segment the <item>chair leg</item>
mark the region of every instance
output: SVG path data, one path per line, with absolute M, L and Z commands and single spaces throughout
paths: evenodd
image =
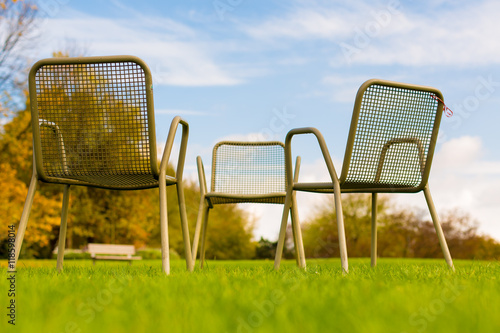
M 162 262 L 162 269 L 165 274 L 170 275 L 170 262 L 169 249 L 168 226 L 167 196 L 166 185 L 165 181 L 160 181 L 159 184 L 160 211 L 160 228 L 161 240 Z M 165 176 L 163 174 L 163 178 L 160 174 L 160 179 L 165 179 Z
M 294 245 L 295 252 L 294 256 L 296 261 L 297 266 L 300 267 L 300 263 L 298 249 L 297 245 L 298 243 L 297 236 L 295 230 L 293 215 L 292 209 L 290 209 L 290 214 L 292 214 L 292 234 Z
M 297 261 L 299 268 L 306 269 L 306 263 L 303 243 L 298 212 L 296 198 L 296 193 L 292 192 L 292 196 L 291 219 L 296 253 Z
M 191 252 L 191 248 L 189 232 L 188 225 L 185 200 L 184 191 L 182 181 L 177 182 L 177 190 L 181 222 L 182 232 L 184 244 L 186 263 L 187 269 L 189 271 L 193 271 L 194 267 L 193 260 Z
M 456 271 L 455 270 L 453 263 L 446 240 L 443 233 L 439 220 L 439 218 L 434 205 L 428 185 L 424 189 L 424 193 L 426 200 L 433 222 L 439 241 L 445 259 L 449 267 L 452 271 Z
M 294 245 L 295 253 L 294 258 L 295 256 L 297 266 L 300 267 L 300 256 L 298 248 L 298 241 L 297 237 L 298 237 L 296 232 L 294 215 L 293 208 L 293 203 L 292 206 L 290 209 L 289 214 L 291 214 L 292 235 Z
M 70 185 L 64 185 L 63 195 L 62 212 L 58 246 L 57 265 L 57 269 L 60 273 L 63 268 L 63 264 L 65 248 L 66 239 L 67 225 L 67 219 L 69 203 L 69 191 Z
M 208 204 L 205 198 L 202 194 L 200 201 L 195 230 L 192 247 L 192 255 L 193 265 L 195 265 L 197 254 L 200 235 L 201 230 L 204 216 L 205 216 L 206 210 L 208 208 Z
M 371 230 L 371 267 L 375 267 L 377 263 L 377 193 L 372 193 L 372 209 Z
M 344 274 L 348 274 L 348 262 L 346 242 L 344 223 L 342 207 L 341 200 L 341 196 L 340 185 L 337 181 L 334 185 L 334 197 L 337 221 L 339 242 L 340 256 L 342 269 Z
M 205 257 L 206 237 L 208 224 L 208 220 L 210 208 L 209 208 L 207 204 L 205 211 L 203 223 L 202 228 L 202 235 L 200 247 L 200 268 L 203 269 Z
M 36 190 L 38 181 L 35 173 L 35 171 L 31 180 L 23 210 L 18 229 L 15 242 L 15 254 L 14 271 L 17 263 L 19 257 L 24 236 L 32 206 L 34 197 Z
M 285 237 L 289 211 L 291 209 L 292 201 L 292 195 L 293 189 L 290 189 L 287 193 L 285 200 L 283 211 L 281 224 L 278 241 L 276 250 L 274 268 L 275 270 L 279 270 L 284 244 Z

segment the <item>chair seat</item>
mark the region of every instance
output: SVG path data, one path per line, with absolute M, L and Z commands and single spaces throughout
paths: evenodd
M 262 194 L 229 194 L 213 192 L 205 194 L 208 200 L 212 205 L 218 204 L 239 203 L 260 203 L 279 204 L 283 204 L 285 200 L 286 194 L 285 192 L 281 192 Z
M 419 188 L 412 186 L 406 186 L 390 184 L 376 183 L 346 183 L 340 183 L 341 192 L 346 193 L 352 193 L 385 192 L 391 193 L 396 192 L 418 192 L 421 190 Z M 315 183 L 294 183 L 294 190 L 309 192 L 333 193 L 333 182 L 319 182 Z
M 78 176 L 74 175 L 66 177 L 57 177 L 57 183 L 68 183 L 76 185 L 90 186 L 95 187 L 111 189 L 129 189 L 152 188 L 158 187 L 159 183 L 157 179 L 151 174 L 126 175 L 120 174 L 107 175 L 102 174 L 98 175 L 84 175 Z M 167 185 L 172 185 L 176 183 L 175 177 L 170 176 L 166 176 L 166 181 Z
M 319 182 L 317 183 L 294 183 L 293 188 L 294 190 L 310 192 L 318 192 L 333 193 L 333 183 L 331 182 Z

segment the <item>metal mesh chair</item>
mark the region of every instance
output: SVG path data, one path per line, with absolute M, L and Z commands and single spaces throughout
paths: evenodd
M 289 207 L 294 191 L 327 192 L 334 192 L 342 269 L 348 271 L 347 253 L 340 196 L 340 192 L 355 193 L 372 193 L 372 237 L 371 260 L 372 266 L 376 266 L 377 247 L 376 202 L 378 193 L 415 193 L 423 190 L 433 221 L 445 259 L 450 268 L 454 269 L 453 264 L 427 184 L 443 109 L 443 105 L 437 99 L 443 100 L 441 92 L 433 88 L 373 79 L 365 82 L 359 89 L 356 98 L 341 175 L 339 180 L 322 134 L 316 128 L 300 128 L 291 130 L 287 135 L 285 145 L 285 156 L 287 172 L 291 169 L 291 139 L 296 134 L 312 134 L 316 136 L 326 163 L 332 182 L 322 183 L 299 183 L 287 175 L 288 188 L 275 262 L 275 269 L 279 268 L 281 258 Z
M 224 141 L 216 144 L 213 150 L 211 188 L 211 192 L 207 191 L 204 168 L 201 157 L 197 157 L 198 172 L 200 184 L 201 196 L 200 204 L 192 250 L 193 260 L 195 262 L 199 239 L 201 230 L 202 237 L 200 248 L 200 256 L 201 266 L 203 268 L 209 210 L 217 204 L 254 203 L 283 204 L 285 202 L 286 188 L 284 144 L 280 142 L 236 142 Z M 301 267 L 306 264 L 303 254 L 303 247 L 296 205 L 291 204 L 289 208 L 292 214 L 292 227 L 296 252 L 297 264 Z M 298 157 L 295 170 L 297 174 L 301 162 Z M 291 200 L 295 203 L 295 196 Z
M 18 258 L 38 179 L 47 183 L 64 184 L 63 210 L 61 222 L 57 268 L 62 270 L 66 231 L 66 222 L 70 185 L 77 185 L 119 190 L 132 190 L 159 187 L 160 193 L 161 228 L 163 259 L 163 270 L 169 274 L 168 228 L 166 200 L 166 185 L 177 185 L 184 242 L 188 269 L 193 270 L 182 183 L 182 177 L 188 137 L 188 124 L 178 116 L 173 119 L 160 166 L 158 165 L 155 132 L 152 83 L 150 71 L 146 64 L 138 58 L 130 56 L 54 58 L 39 61 L 32 67 L 29 77 L 30 104 L 31 108 L 34 146 L 34 161 L 33 174 L 27 198 L 21 219 L 16 240 L 16 263 Z M 176 176 L 166 176 L 166 170 L 178 124 L 182 124 L 182 138 Z

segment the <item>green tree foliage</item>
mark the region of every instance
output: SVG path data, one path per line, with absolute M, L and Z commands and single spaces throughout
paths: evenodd
M 277 242 L 274 243 L 268 240 L 261 237 L 257 244 L 255 256 L 256 259 L 271 259 L 275 257 L 276 251 L 276 246 Z
M 315 218 L 302 224 L 305 253 L 307 257 L 330 257 L 339 254 L 338 233 L 335 211 L 333 207 L 333 198 L 329 200 L 325 201 L 323 205 L 319 207 Z M 368 197 L 363 195 L 343 195 L 342 199 L 347 245 L 349 256 L 364 256 L 369 255 L 370 245 L 371 207 L 368 203 L 370 202 Z M 384 214 L 386 202 L 383 197 L 378 201 L 379 221 L 384 220 Z
M 274 260 L 275 258 L 276 250 L 278 241 L 272 242 L 262 237 L 259 240 L 256 245 L 255 255 L 255 259 L 270 259 Z M 291 226 L 289 225 L 286 231 L 286 239 L 283 250 L 282 258 L 287 259 L 291 259 L 295 258 L 295 250 L 293 242 L 293 235 Z
M 437 258 L 442 257 L 442 252 L 431 220 L 428 212 L 417 213 L 397 207 L 384 196 L 379 195 L 377 207 L 378 239 L 378 255 L 382 257 L 404 257 Z M 441 216 L 441 224 L 452 256 L 457 259 L 500 259 L 500 244 L 489 237 L 480 235 L 477 230 L 477 224 L 467 214 L 451 211 Z M 371 196 L 366 194 L 344 194 L 342 198 L 347 247 L 349 257 L 370 257 L 371 231 Z M 339 255 L 338 235 L 335 210 L 331 199 L 319 208 L 315 218 L 303 223 L 303 237 L 306 257 L 330 257 Z

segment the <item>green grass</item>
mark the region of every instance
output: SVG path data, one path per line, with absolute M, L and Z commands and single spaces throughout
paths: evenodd
M 16 278 L 16 326 L 7 325 L 8 281 L 2 277 L 0 285 L 2 315 L 0 332 L 42 332 L 46 333 L 109 332 L 233 332 L 237 333 L 268 332 L 500 332 L 500 262 L 455 261 L 456 273 L 450 272 L 443 260 L 380 259 L 376 269 L 371 269 L 369 259 L 357 259 L 351 258 L 349 275 L 342 277 L 339 260 L 308 260 L 306 273 L 296 269 L 294 260 L 284 262 L 279 272 L 272 271 L 273 261 L 210 261 L 204 270 L 196 269 L 194 273 L 185 273 L 183 261 L 173 261 L 171 277 L 161 275 L 161 263 L 157 260 L 134 262 L 130 267 L 127 263 L 100 262 L 95 266 L 84 260 L 66 260 L 63 274 L 56 273 L 54 261 L 25 260 L 20 262 Z M 4 260 L 2 274 L 7 275 Z

